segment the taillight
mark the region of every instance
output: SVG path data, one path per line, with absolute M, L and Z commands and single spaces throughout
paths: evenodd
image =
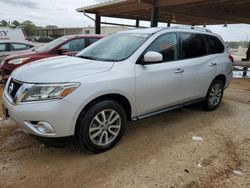
M 234 57 L 231 55 L 228 56 L 232 63 L 234 63 Z

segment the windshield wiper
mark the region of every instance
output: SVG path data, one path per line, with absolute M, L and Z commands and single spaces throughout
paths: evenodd
M 77 57 L 86 59 L 95 60 L 96 60 L 96 58 L 88 56 L 75 56 Z

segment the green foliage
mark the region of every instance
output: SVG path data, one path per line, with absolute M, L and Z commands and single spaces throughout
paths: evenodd
M 34 35 L 34 30 L 38 29 L 42 29 L 44 27 L 38 26 L 36 26 L 32 21 L 28 20 L 27 20 L 23 22 L 22 23 L 16 20 L 13 21 L 8 23 L 6 20 L 2 20 L 1 22 L 0 20 L 0 26 L 13 28 L 18 27 L 24 28 L 23 29 L 27 35 L 28 36 Z M 47 28 L 59 28 L 55 25 L 49 25 L 47 26 L 45 27 Z
M 25 32 L 28 36 L 33 35 L 34 30 L 36 29 L 36 25 L 32 22 L 28 20 L 26 21 L 25 21 L 20 24 L 22 28 L 23 28 Z
M 248 48 L 249 41 L 248 43 L 248 41 L 229 41 L 225 43 L 231 48 L 236 49 L 240 47 L 240 46 L 244 48 Z
M 20 23 L 16 20 L 14 20 L 12 23 L 12 25 L 17 26 L 15 27 L 20 26 Z
M 2 20 L 0 23 L 0 25 L 5 27 L 9 25 L 7 21 L 6 20 Z

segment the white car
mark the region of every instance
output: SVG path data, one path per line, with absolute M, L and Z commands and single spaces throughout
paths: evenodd
M 15 55 L 21 53 L 27 52 L 32 50 L 36 48 L 36 45 L 32 43 L 28 42 L 17 42 L 7 41 L 3 41 L 5 42 L 0 42 L 0 63 L 4 58 L 5 57 L 11 55 Z
M 16 28 L 4 27 L 0 27 L 0 39 L 1 43 L 3 41 L 12 41 L 27 42 L 27 37 L 23 29 L 22 31 L 22 28 Z
M 207 110 L 215 110 L 219 105 L 222 99 L 224 89 L 228 87 L 232 76 L 233 59 L 219 36 L 210 32 L 193 29 L 171 28 L 149 28 L 119 32 L 100 40 L 82 51 L 75 57 L 60 56 L 42 60 L 22 66 L 13 72 L 6 85 L 4 92 L 3 107 L 4 113 L 15 121 L 28 133 L 41 137 L 49 138 L 64 137 L 73 135 L 77 138 L 81 149 L 85 148 L 94 152 L 102 152 L 111 148 L 119 141 L 123 134 L 126 126 L 126 121 L 133 121 L 141 119 L 170 110 L 201 101 Z

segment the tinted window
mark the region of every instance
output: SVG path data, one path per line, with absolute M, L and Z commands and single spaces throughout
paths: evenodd
M 153 51 L 161 53 L 163 56 L 163 62 L 170 61 L 178 60 L 177 59 L 178 50 L 177 43 L 177 38 L 176 34 L 172 33 L 167 33 L 169 34 L 164 34 L 159 37 L 147 48 L 146 52 L 151 51 Z
M 11 43 L 10 46 L 11 51 L 26 50 L 31 48 L 31 46 L 29 45 L 18 43 Z
M 224 51 L 224 46 L 220 40 L 216 37 L 212 36 L 208 36 L 208 34 L 206 37 L 209 49 L 209 54 L 214 54 L 223 53 Z
M 0 52 L 2 52 L 6 51 L 6 44 L 0 44 Z
M 181 32 L 180 36 L 182 44 L 181 50 L 182 58 L 183 59 L 185 59 L 199 57 L 206 55 L 207 55 L 207 49 L 205 41 L 202 35 L 200 34 L 182 33 Z
M 68 42 L 61 46 L 62 49 L 66 49 L 69 52 L 77 52 L 83 50 L 85 47 L 85 39 L 83 38 L 78 38 L 80 39 L 75 39 Z
M 89 38 L 89 45 L 93 44 L 94 43 L 100 39 L 96 38 Z
M 68 40 L 68 37 L 61 37 L 48 43 L 41 47 L 36 49 L 35 51 L 40 52 L 45 52 L 50 50 L 61 44 L 67 40 Z

